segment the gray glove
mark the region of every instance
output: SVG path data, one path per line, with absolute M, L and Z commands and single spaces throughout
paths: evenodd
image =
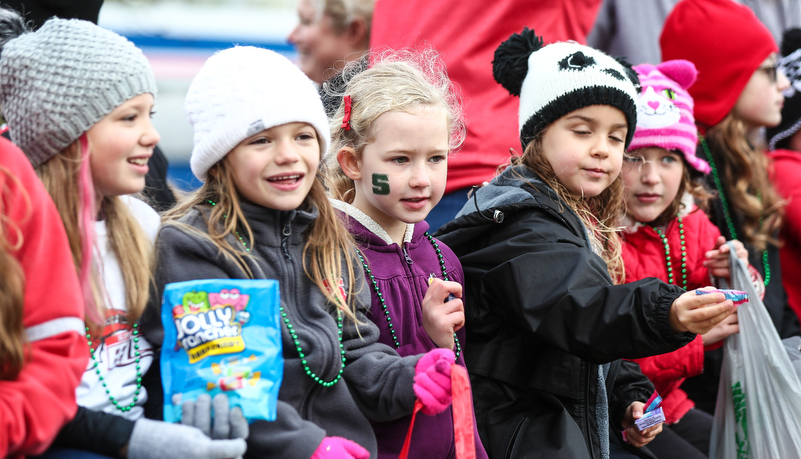
M 195 402 L 189 401 L 183 403 L 181 424 L 199 428 L 204 434 L 214 439 L 224 439 L 247 438 L 249 431 L 249 427 L 240 407 L 230 408 L 228 396 L 219 392 L 212 401 L 208 394 L 200 394 Z M 213 404 L 214 419 L 211 426 L 211 408 Z
M 137 420 L 128 443 L 128 459 L 158 459 L 166 457 L 178 457 L 192 459 L 215 459 L 238 458 L 244 455 L 246 448 L 245 438 L 248 434 L 248 425 L 240 408 L 229 409 L 228 397 L 219 393 L 214 399 L 214 424 L 212 429 L 211 422 L 211 401 L 209 396 L 205 394 L 198 397 L 196 402 L 185 402 L 182 407 L 182 425 L 144 419 Z

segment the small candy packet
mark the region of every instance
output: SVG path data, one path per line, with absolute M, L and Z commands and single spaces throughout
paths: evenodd
M 634 421 L 636 426 L 639 431 L 642 431 L 648 428 L 663 422 L 666 420 L 661 406 L 662 402 L 662 398 L 655 391 L 646 403 L 643 416 Z M 623 440 L 627 442 L 627 429 L 622 431 Z
M 707 290 L 695 290 L 696 294 L 699 295 L 713 293 L 722 293 L 728 299 L 733 301 L 735 305 L 741 304 L 748 301 L 748 294 L 744 291 L 728 289 L 711 289 Z
M 208 279 L 167 284 L 163 293 L 162 316 L 164 339 L 161 355 L 161 368 L 164 391 L 164 421 L 179 422 L 181 418 L 181 406 L 184 401 L 195 401 L 200 394 L 207 393 L 213 398 L 217 393 L 227 393 L 231 407 L 240 406 L 247 420 L 275 420 L 278 394 L 283 374 L 283 360 L 279 308 L 280 302 L 278 281 L 269 280 Z

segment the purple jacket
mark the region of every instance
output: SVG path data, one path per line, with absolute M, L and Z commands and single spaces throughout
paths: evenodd
M 425 222 L 408 226 L 403 246 L 389 242 L 389 237 L 375 221 L 351 205 L 334 201 L 335 207 L 345 214 L 345 223 L 354 237 L 368 264 L 386 303 L 399 344 L 398 353 L 403 356 L 426 353 L 436 347 L 425 331 L 422 324 L 422 302 L 428 287 L 428 280 L 431 273 L 442 280 L 442 270 L 434 247 L 425 235 L 429 225 Z M 429 416 L 419 413 L 416 418 L 408 457 L 423 457 L 435 459 L 455 458 L 452 412 L 450 408 L 435 416 Z M 378 459 L 396 459 L 400 453 L 412 416 L 405 416 L 394 421 L 372 423 L 378 442 Z M 379 342 L 395 347 L 385 314 L 372 285 L 368 280 L 372 298 L 372 316 L 367 316 L 376 323 L 380 331 Z M 444 244 L 436 241 L 443 256 L 449 280 L 464 285 L 462 267 L 456 255 Z M 474 431 L 477 459 L 487 458 L 476 429 Z M 456 333 L 463 350 L 465 342 L 465 332 L 463 328 Z M 460 355 L 457 363 L 464 366 L 464 358 Z

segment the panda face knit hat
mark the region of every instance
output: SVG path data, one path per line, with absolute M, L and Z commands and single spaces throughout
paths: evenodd
M 330 143 L 330 133 L 328 121 L 320 98 L 314 85 L 302 71 L 285 57 L 270 50 L 247 46 L 239 46 L 218 52 L 207 60 L 190 85 L 184 107 L 194 130 L 194 147 L 190 160 L 191 170 L 198 179 L 205 181 L 209 168 L 221 160 L 242 141 L 264 130 L 287 123 L 298 122 L 308 123 L 316 130 L 322 153 L 327 150 Z
M 694 63 L 698 71 L 698 78 L 689 91 L 695 103 L 694 115 L 697 121 L 703 124 L 702 131 L 719 123 L 733 108 L 752 75 L 767 57 L 779 49 L 768 29 L 758 19 L 750 8 L 731 0 L 680 0 L 665 20 L 660 39 L 662 60 L 686 59 Z
M 658 65 L 642 64 L 634 67 L 638 74 L 642 89 L 638 104 L 637 127 L 629 150 L 653 147 L 659 147 L 671 151 L 680 151 L 689 165 L 699 172 L 706 174 L 711 170 L 709 164 L 696 156 L 697 132 L 693 116 L 693 101 L 687 90 L 697 78 L 697 70 L 691 62 L 684 60 L 673 60 L 664 62 Z
M 514 34 L 496 49 L 493 62 L 493 73 L 495 80 L 507 89 L 512 95 L 520 97 L 519 120 L 519 132 L 523 148 L 550 124 L 574 110 L 593 105 L 608 105 L 620 109 L 625 116 L 628 127 L 625 146 L 630 144 L 636 126 L 638 83 L 636 74 L 628 64 L 593 48 L 575 43 L 563 42 L 543 46 L 543 40 L 526 27 L 521 34 Z
M 92 126 L 129 99 L 144 93 L 156 94 L 156 84 L 151 66 L 141 51 L 125 38 L 87 21 L 52 18 L 36 32 L 24 33 L 4 44 L 0 57 L 0 106 L 8 125 L 11 138 L 26 154 L 34 166 L 40 165 L 74 142 Z

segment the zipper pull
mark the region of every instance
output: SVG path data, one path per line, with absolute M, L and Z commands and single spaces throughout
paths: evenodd
M 410 257 L 407 251 L 406 247 L 406 243 L 405 242 L 402 246 L 402 251 L 405 258 L 406 262 L 408 265 L 412 265 L 414 263 L 412 259 Z
M 284 226 L 282 232 L 282 240 L 281 244 L 284 252 L 284 254 L 287 259 L 291 259 L 290 255 L 287 248 L 288 239 L 291 234 L 291 222 L 287 222 Z

